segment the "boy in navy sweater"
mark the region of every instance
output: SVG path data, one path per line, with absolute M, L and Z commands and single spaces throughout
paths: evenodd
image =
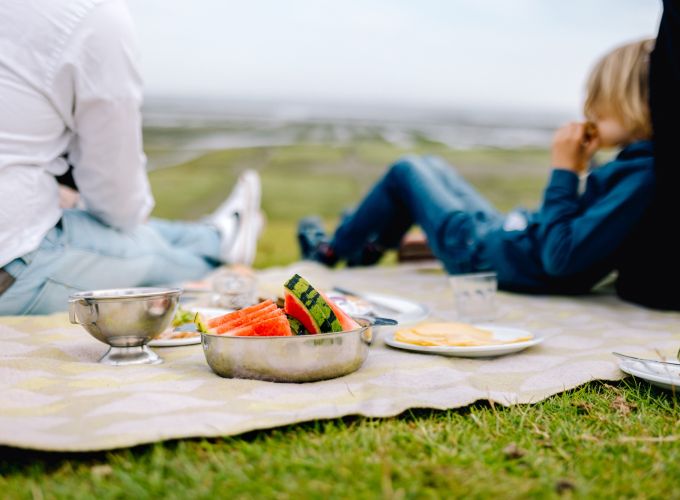
M 350 265 L 365 265 L 375 263 L 386 249 L 395 248 L 413 223 L 421 226 L 433 251 L 451 274 L 487 271 L 496 271 L 500 288 L 530 293 L 585 293 L 616 267 L 622 245 L 635 223 L 639 221 L 653 196 L 654 176 L 648 97 L 648 60 L 654 42 L 646 40 L 618 47 L 599 61 L 590 75 L 584 109 L 588 122 L 566 124 L 556 132 L 552 147 L 553 172 L 546 188 L 541 208 L 536 212 L 517 211 L 507 215 L 501 214 L 445 162 L 435 157 L 407 157 L 392 165 L 351 215 L 345 217 L 330 241 L 326 238 L 318 218 L 305 218 L 300 223 L 298 235 L 303 257 L 332 265 L 343 259 Z M 593 154 L 601 147 L 621 147 L 621 151 L 614 160 L 589 172 L 584 192 L 579 192 L 579 177 L 584 173 Z

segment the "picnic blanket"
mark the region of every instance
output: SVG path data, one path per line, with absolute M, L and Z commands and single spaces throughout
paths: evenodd
M 342 378 L 306 384 L 289 384 L 221 378 L 211 373 L 199 345 L 157 350 L 166 362 L 160 365 L 113 367 L 96 363 L 107 347 L 89 336 L 79 325 L 69 325 L 66 314 L 37 317 L 0 317 L 0 444 L 45 450 L 81 451 L 109 449 L 176 438 L 225 436 L 305 421 L 355 415 L 391 417 L 411 408 L 449 409 L 465 406 L 482 399 L 505 405 L 535 402 L 595 379 L 616 380 L 623 377 L 611 352 L 617 350 L 635 354 L 674 353 L 680 341 L 680 314 L 655 312 L 627 304 L 610 295 L 575 297 L 538 297 L 500 293 L 498 324 L 520 327 L 547 337 L 544 343 L 521 353 L 494 359 L 465 359 L 407 352 L 386 347 L 379 334 L 362 369 Z M 305 263 L 258 272 L 259 285 L 269 289 L 282 283 L 295 271 L 324 288 L 342 284 L 347 288 L 395 295 L 427 304 L 434 319 L 453 320 L 452 298 L 446 276 L 437 269 L 415 265 L 332 271 Z

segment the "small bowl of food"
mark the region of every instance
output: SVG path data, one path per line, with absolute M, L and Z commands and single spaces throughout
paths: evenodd
M 209 320 L 202 334 L 202 344 L 207 363 L 214 372 L 222 377 L 255 379 L 279 382 L 310 382 L 338 377 L 357 371 L 367 358 L 375 327 L 379 325 L 391 325 L 397 322 L 381 318 L 352 318 L 329 299 L 296 274 L 285 285 L 285 303 L 282 309 L 270 300 Z
M 72 294 L 69 298 L 69 315 L 71 323 L 79 324 L 95 338 L 111 347 L 99 361 L 111 365 L 156 364 L 163 362 L 161 358 L 147 347 L 148 342 L 165 330 L 171 324 L 182 290 L 178 288 L 155 288 L 145 287 L 89 291 Z

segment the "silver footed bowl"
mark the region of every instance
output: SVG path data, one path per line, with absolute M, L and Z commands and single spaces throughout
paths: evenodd
M 206 333 L 202 333 L 202 344 L 207 363 L 214 372 L 222 377 L 256 379 L 278 382 L 308 382 L 334 378 L 351 373 L 359 369 L 367 358 L 375 327 L 379 323 L 366 319 L 354 318 L 361 324 L 360 328 L 346 332 L 280 337 L 238 337 Z M 395 322 L 381 324 L 397 324 Z
M 69 314 L 71 323 L 82 325 L 93 337 L 110 346 L 106 354 L 100 359 L 101 363 L 112 365 L 147 364 L 157 364 L 162 362 L 161 358 L 145 345 L 169 326 L 173 318 L 182 290 L 178 288 L 155 288 L 145 287 L 89 291 L 72 294 L 69 298 Z

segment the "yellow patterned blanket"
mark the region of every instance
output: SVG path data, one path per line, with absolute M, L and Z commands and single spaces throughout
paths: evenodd
M 611 352 L 617 350 L 639 355 L 660 352 L 671 356 L 680 343 L 680 314 L 654 312 L 627 304 L 611 296 L 601 295 L 572 298 L 499 294 L 499 323 L 519 327 L 548 337 L 544 343 L 519 354 L 493 359 L 460 359 L 395 350 L 385 346 L 379 335 L 364 366 L 356 373 L 333 380 L 306 384 L 287 384 L 219 378 L 207 367 L 200 345 L 158 349 L 166 363 L 154 366 L 112 367 L 96 363 L 107 348 L 67 320 L 66 314 L 40 317 L 0 317 L 0 444 L 34 449 L 80 451 L 109 449 L 175 438 L 223 436 L 299 422 L 357 414 L 374 417 L 394 416 L 410 408 L 458 408 L 483 399 L 506 405 L 534 402 L 595 379 L 615 380 L 623 377 Z M 452 299 L 445 275 L 427 268 L 408 266 L 330 271 L 311 264 L 300 264 L 258 272 L 259 285 L 268 291 L 284 282 L 295 271 L 322 288 L 341 284 L 348 288 L 396 295 L 428 305 L 434 319 L 452 320 Z

